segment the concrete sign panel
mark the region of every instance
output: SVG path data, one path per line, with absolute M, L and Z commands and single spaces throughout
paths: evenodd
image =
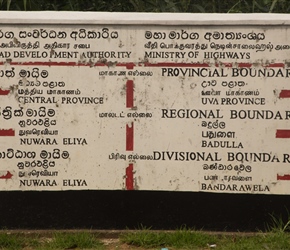
M 32 13 L 2 12 L 0 32 L 0 190 L 156 190 L 230 193 L 289 194 L 290 186 L 290 28 L 290 19 L 288 15 L 224 15 L 113 13 L 74 13 L 38 12 Z

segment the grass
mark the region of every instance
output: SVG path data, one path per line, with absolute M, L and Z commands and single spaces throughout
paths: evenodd
M 0 233 L 0 249 L 3 250 L 33 249 L 42 250 L 47 250 L 70 249 L 100 249 L 98 250 L 105 249 L 103 245 L 96 235 L 92 233 L 86 232 L 70 233 L 58 232 L 48 237 L 42 237 L 38 235 L 28 236 L 21 234 L 14 234 Z
M 78 233 L 55 233 L 51 240 L 48 244 L 49 249 L 76 249 L 74 248 L 83 249 L 103 249 L 103 246 L 99 239 L 96 238 L 92 233 L 86 232 L 82 232 Z
M 217 236 L 207 234 L 200 231 L 194 231 L 183 229 L 172 232 L 153 232 L 148 229 L 143 229 L 143 230 L 131 233 L 126 233 L 121 235 L 121 241 L 128 244 L 146 248 L 169 247 L 173 247 L 179 249 L 183 248 L 192 249 L 200 249 L 201 247 L 205 247 L 209 244 L 213 244 L 217 241 Z
M 170 250 L 186 249 L 195 250 L 209 250 L 213 249 L 220 250 L 286 250 L 290 249 L 290 236 L 289 232 L 275 231 L 264 233 L 259 232 L 250 236 L 248 235 L 236 233 L 234 234 L 213 234 L 196 230 L 182 229 L 171 232 L 157 232 L 147 229 L 143 229 L 121 234 L 120 238 L 121 242 L 131 246 L 140 247 L 139 249 L 159 249 L 166 248 Z M 27 236 L 23 234 L 14 234 L 0 233 L 0 250 L 14 250 L 27 249 L 31 250 L 84 249 L 94 249 L 105 250 L 106 248 L 97 236 L 90 232 L 66 233 L 58 232 L 48 237 L 36 235 L 32 236 Z
M 290 250 L 290 214 L 288 214 L 286 219 L 270 213 L 270 221 L 266 226 L 266 232 L 258 232 L 252 235 L 239 233 L 231 234 L 226 233 L 212 234 L 205 232 L 187 229 L 185 227 L 172 232 L 154 232 L 141 226 L 141 229 L 134 232 L 121 235 L 121 241 L 130 245 L 133 245 L 144 248 L 153 248 L 160 249 L 160 247 L 171 249 L 189 249 L 194 250 L 207 249 L 230 250 Z
M 267 232 L 259 232 L 250 234 L 236 233 L 210 233 L 197 230 L 188 229 L 184 227 L 178 230 L 168 232 L 164 231 L 153 231 L 144 227 L 138 230 L 131 232 L 126 232 L 120 235 L 120 242 L 128 245 L 126 249 L 149 249 L 155 249 L 159 250 L 163 248 L 171 250 L 184 250 L 188 249 L 193 250 L 259 250 L 286 250 L 290 249 L 290 215 L 282 220 L 281 216 L 270 215 L 270 222 L 267 226 Z M 60 249 L 64 250 L 69 249 L 93 249 L 97 250 L 114 249 L 118 249 L 119 245 L 110 246 L 110 248 L 104 245 L 95 233 L 91 232 L 58 232 L 48 235 L 32 235 L 1 232 L 0 235 L 0 250 L 18 250 L 22 249 L 29 250 L 56 250 Z
M 171 232 L 153 232 L 149 230 L 143 230 L 121 235 L 122 242 L 132 245 L 144 248 L 153 249 L 167 248 L 171 250 L 178 249 L 204 250 L 206 249 L 229 250 L 286 250 L 290 250 L 290 233 L 278 231 L 273 231 L 265 233 L 260 232 L 251 235 L 239 233 L 231 234 L 210 234 L 206 232 L 184 229 Z
M 287 211 L 287 217 L 285 221 L 282 216 L 278 216 L 274 214 L 270 214 L 270 216 L 271 222 L 267 224 L 267 230 L 271 232 L 281 233 L 285 232 L 289 232 L 290 228 L 290 215 L 288 209 Z
M 28 237 L 24 236 L 26 235 L 20 234 L 14 234 L 0 233 L 0 249 L 12 249 L 16 250 L 18 249 L 22 249 L 26 247 L 31 247 L 35 248 L 39 247 L 39 240 L 38 236 L 32 237 L 34 238 Z

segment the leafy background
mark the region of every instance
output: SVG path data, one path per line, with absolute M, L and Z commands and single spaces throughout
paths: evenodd
M 201 13 L 290 13 L 290 0 L 201 0 L 123 0 L 46 0 L 0 0 L 0 6 L 1 10 L 36 11 L 46 10 L 63 11 L 101 11 L 124 12 L 178 12 Z

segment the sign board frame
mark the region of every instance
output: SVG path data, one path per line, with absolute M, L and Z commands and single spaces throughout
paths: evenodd
M 290 186 L 290 153 L 287 148 L 290 138 L 289 120 L 290 114 L 288 81 L 290 74 L 289 15 L 267 14 L 185 14 L 58 12 L 1 12 L 0 45 L 0 118 L 1 122 L 0 135 L 0 190 L 155 190 L 230 193 L 287 194 Z

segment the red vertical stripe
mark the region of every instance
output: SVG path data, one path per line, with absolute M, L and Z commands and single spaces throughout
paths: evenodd
M 126 107 L 129 108 L 133 108 L 134 104 L 134 84 L 132 80 L 128 80 L 126 84 Z
M 0 136 L 15 136 L 15 130 L 11 129 L 0 129 Z
M 134 124 L 132 121 L 131 126 L 130 128 L 128 124 L 126 126 L 126 150 L 129 151 L 133 151 L 134 149 L 134 143 L 133 145 L 134 139 Z
M 281 130 L 277 130 L 276 133 L 276 138 L 290 138 L 290 130 L 288 130 L 284 129 L 286 130 L 279 129 Z
M 290 98 L 290 90 L 281 90 L 280 95 L 279 93 L 279 98 Z
M 133 164 L 129 164 L 129 165 L 126 169 L 126 190 L 132 190 L 134 189 L 134 185 L 133 170 Z

